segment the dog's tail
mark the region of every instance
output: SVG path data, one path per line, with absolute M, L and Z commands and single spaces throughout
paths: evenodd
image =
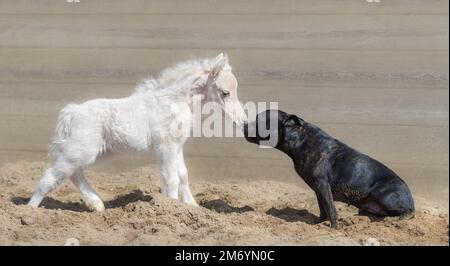
M 74 115 L 78 106 L 77 104 L 69 104 L 63 108 L 59 113 L 57 125 L 55 131 L 54 136 L 51 143 L 49 147 L 49 155 L 54 158 L 58 153 L 62 152 L 61 148 L 69 137 L 71 136 L 72 123 Z

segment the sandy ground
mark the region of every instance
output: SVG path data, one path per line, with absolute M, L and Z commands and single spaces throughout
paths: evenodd
M 399 221 L 394 218 L 379 220 L 363 216 L 358 216 L 356 208 L 337 202 L 340 230 L 329 229 L 328 223 L 314 224 L 318 214 L 318 209 L 313 192 L 296 185 L 271 181 L 196 183 L 191 185 L 195 197 L 202 207 L 190 207 L 161 195 L 158 174 L 152 168 L 139 168 L 130 172 L 113 175 L 102 172 L 87 171 L 87 175 L 90 181 L 104 199 L 107 210 L 103 213 L 90 212 L 86 209 L 77 190 L 68 182 L 44 200 L 42 208 L 33 209 L 25 205 L 46 165 L 42 162 L 19 162 L 6 165 L 0 169 L 0 245 L 63 245 L 69 237 L 78 239 L 81 245 L 366 245 L 377 242 L 382 245 L 448 245 L 448 209 L 428 202 L 422 198 L 416 198 L 417 211 L 415 219 Z

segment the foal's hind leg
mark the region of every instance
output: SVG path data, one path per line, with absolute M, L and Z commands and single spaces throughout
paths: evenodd
M 89 209 L 94 210 L 100 212 L 105 210 L 104 204 L 103 203 L 100 197 L 97 193 L 90 185 L 85 178 L 82 170 L 79 170 L 75 172 L 71 178 L 71 180 L 81 193 L 84 200 Z
M 43 176 L 39 182 L 38 186 L 34 194 L 30 200 L 28 204 L 33 207 L 38 207 L 41 202 L 45 196 L 59 186 L 65 179 L 69 177 L 73 174 L 74 170 L 73 166 L 68 163 L 64 161 L 61 161 L 54 163 L 53 167 L 46 170 Z
M 179 179 L 180 179 L 179 190 L 180 195 L 183 202 L 189 205 L 195 206 L 199 206 L 198 205 L 193 197 L 189 187 L 188 176 L 188 172 L 184 161 L 184 157 L 181 149 L 177 157 L 177 164 Z

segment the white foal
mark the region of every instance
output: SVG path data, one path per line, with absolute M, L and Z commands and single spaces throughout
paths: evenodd
M 246 115 L 237 96 L 237 81 L 232 72 L 226 55 L 220 54 L 217 58 L 186 61 L 161 72 L 158 78 L 145 80 L 138 85 L 135 92 L 129 97 L 118 99 L 97 99 L 78 104 L 69 104 L 60 113 L 53 141 L 50 146 L 50 155 L 53 161 L 52 167 L 46 170 L 38 186 L 28 205 L 37 207 L 46 195 L 68 178 L 72 181 L 79 190 L 88 207 L 97 211 L 103 211 L 105 207 L 99 195 L 86 180 L 83 170 L 94 163 L 100 156 L 124 150 L 143 152 L 153 151 L 157 157 L 163 184 L 163 193 L 176 200 L 180 196 L 182 201 L 191 205 L 197 205 L 189 189 L 188 176 L 183 154 L 183 146 L 192 126 L 193 97 L 198 95 L 205 101 L 213 101 L 219 103 L 224 111 L 240 126 L 246 121 Z

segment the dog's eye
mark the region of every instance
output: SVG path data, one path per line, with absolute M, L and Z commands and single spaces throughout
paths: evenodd
M 284 123 L 285 127 L 292 127 L 299 126 L 301 124 L 297 117 L 293 116 L 291 116 L 287 118 Z
M 230 94 L 230 92 L 228 91 L 221 91 L 222 95 L 224 98 L 229 96 Z

